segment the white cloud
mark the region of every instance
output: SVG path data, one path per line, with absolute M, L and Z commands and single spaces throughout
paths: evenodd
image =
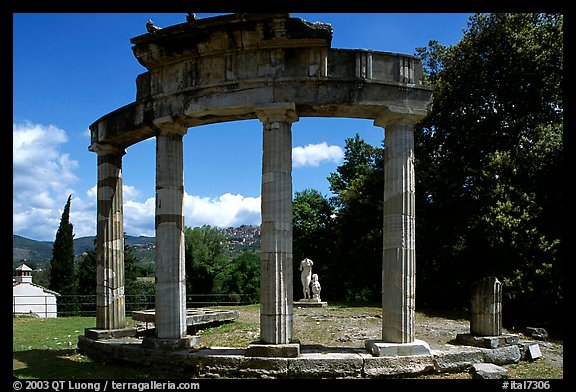
M 70 186 L 79 180 L 73 171 L 78 167 L 78 162 L 71 159 L 69 154 L 61 152 L 61 146 L 67 142 L 68 138 L 65 131 L 52 125 L 35 124 L 28 122 L 22 123 L 13 123 L 13 233 L 21 233 L 30 238 L 42 240 L 52 240 L 57 230 L 67 197 L 75 192 Z
M 123 213 L 124 219 L 124 231 L 129 235 L 137 236 L 141 235 L 153 237 L 155 236 L 155 197 L 150 197 L 143 202 L 139 202 L 134 200 L 130 200 L 124 199 Z
M 237 194 L 226 193 L 217 198 L 210 198 L 185 194 L 184 199 L 185 226 L 192 227 L 200 226 L 205 224 L 222 228 L 229 227 L 233 227 L 245 224 L 259 225 L 261 221 L 260 210 L 260 197 L 247 197 Z
M 329 145 L 325 142 L 318 144 L 309 144 L 304 147 L 298 146 L 293 148 L 292 152 L 293 164 L 294 167 L 312 166 L 318 166 L 325 161 L 331 161 L 337 163 L 341 161 L 344 156 L 344 153 L 341 147 L 334 145 Z
M 21 124 L 13 124 L 13 194 L 15 198 L 30 198 L 39 194 L 48 192 L 61 193 L 71 184 L 78 180 L 73 172 L 78 166 L 78 162 L 70 159 L 70 155 L 60 151 L 60 146 L 68 141 L 65 131 L 51 125 L 46 126 L 38 124 L 25 123 Z
M 206 225 L 222 228 L 239 226 L 243 224 L 259 225 L 261 221 L 260 210 L 260 197 L 247 197 L 237 194 L 226 193 L 216 198 L 204 197 L 185 193 L 183 202 L 184 218 L 185 227 L 194 227 Z M 124 193 L 124 231 L 129 235 L 155 236 L 155 197 L 150 197 L 143 201 L 131 200 Z M 128 187 L 124 186 L 125 193 Z
M 13 233 L 37 240 L 53 242 L 68 195 L 73 195 L 71 202 L 70 221 L 73 225 L 75 238 L 95 235 L 97 218 L 97 187 L 93 186 L 82 194 L 77 193 L 71 186 L 79 181 L 74 172 L 78 167 L 78 162 L 62 151 L 62 146 L 69 141 L 65 131 L 50 125 L 26 123 L 13 124 Z M 237 194 L 227 193 L 215 198 L 184 194 L 184 205 L 185 225 L 189 227 L 208 225 L 222 228 L 247 224 L 260 224 L 260 197 L 247 197 Z M 123 189 L 124 232 L 130 235 L 155 236 L 155 196 L 149 197 L 141 201 L 142 193 L 133 186 L 124 184 Z

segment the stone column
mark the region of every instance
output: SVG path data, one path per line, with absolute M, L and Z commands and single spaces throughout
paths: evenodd
M 383 233 L 382 288 L 382 341 L 392 343 L 413 343 L 415 339 L 415 220 L 414 132 L 412 127 L 423 116 L 388 111 L 375 121 L 375 125 L 385 128 L 384 170 Z
M 186 336 L 187 331 L 186 318 L 185 258 L 183 203 L 184 186 L 183 177 L 183 135 L 187 132 L 187 128 L 170 123 L 159 124 L 156 139 L 156 213 L 155 217 L 156 233 L 156 272 L 155 317 L 156 337 L 164 339 L 180 339 Z
M 260 341 L 269 344 L 288 344 L 292 338 L 293 326 L 293 306 L 292 217 L 292 143 L 291 124 L 298 120 L 293 104 L 277 104 L 258 109 L 257 115 L 263 125 L 262 187 L 261 192 L 261 212 L 262 216 L 261 233 L 260 314 Z
M 496 277 L 488 277 L 474 283 L 471 290 L 471 311 L 470 330 L 472 335 L 479 336 L 495 336 L 502 335 L 502 285 Z
M 97 162 L 98 166 L 97 201 L 97 240 L 96 247 L 97 269 L 97 281 L 96 328 L 105 330 L 120 329 L 125 328 L 124 264 L 123 202 L 122 191 L 122 156 L 126 154 L 124 150 L 108 145 L 97 144 L 91 149 L 98 154 Z

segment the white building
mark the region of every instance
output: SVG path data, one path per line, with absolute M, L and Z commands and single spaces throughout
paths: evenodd
M 13 280 L 13 315 L 31 315 L 43 318 L 57 318 L 57 299 L 58 293 L 33 283 L 31 274 L 32 269 L 25 264 L 22 264 L 16 269 L 17 275 Z

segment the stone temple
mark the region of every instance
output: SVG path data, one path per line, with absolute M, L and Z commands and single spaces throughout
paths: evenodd
M 263 131 L 261 193 L 260 339 L 252 348 L 261 355 L 294 357 L 299 355 L 298 343 L 293 341 L 292 178 L 292 124 L 305 117 L 336 117 L 369 119 L 385 133 L 385 173 L 382 278 L 382 335 L 367 343 L 372 354 L 395 351 L 420 353 L 428 344 L 415 339 L 415 217 L 414 124 L 426 116 L 431 106 L 432 88 L 422 85 L 422 65 L 419 58 L 411 55 L 356 49 L 331 48 L 332 28 L 329 24 L 308 22 L 285 13 L 267 14 L 232 14 L 203 19 L 189 18 L 184 23 L 155 30 L 130 39 L 135 57 L 148 71 L 138 76 L 135 101 L 103 116 L 92 124 L 89 150 L 98 154 L 97 239 L 97 325 L 85 333 L 91 336 L 118 336 L 126 329 L 124 287 L 122 180 L 122 158 L 127 147 L 150 138 L 156 138 L 156 335 L 153 339 L 170 347 L 187 347 L 183 199 L 183 140 L 188 128 L 247 119 L 259 119 Z

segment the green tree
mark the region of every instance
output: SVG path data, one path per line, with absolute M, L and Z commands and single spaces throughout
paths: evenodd
M 454 46 L 444 47 L 434 41 L 417 51 L 428 66 L 428 81 L 435 86 L 433 112 L 418 125 L 416 135 L 417 220 L 418 290 L 418 305 L 441 307 L 451 306 L 468 307 L 470 283 L 487 275 L 497 276 L 504 284 L 504 320 L 521 324 L 526 314 L 533 322 L 558 322 L 553 315 L 561 313 L 563 276 L 560 249 L 563 226 L 557 225 L 563 214 L 562 186 L 563 182 L 562 157 L 563 103 L 562 99 L 563 69 L 563 16 L 559 15 L 527 14 L 479 14 L 471 17 L 462 40 Z
M 75 269 L 75 265 L 73 241 L 73 226 L 69 221 L 71 201 L 72 194 L 68 198 L 63 211 L 60 222 L 53 245 L 52 257 L 50 261 L 50 282 L 49 289 L 54 290 L 63 296 L 58 299 L 59 311 L 66 312 L 76 312 L 76 299 L 75 299 L 77 284 Z
M 293 201 L 293 254 L 294 298 L 297 299 L 302 294 L 299 267 L 301 260 L 308 258 L 314 261 L 313 272 L 318 274 L 323 280 L 332 281 L 334 250 L 333 252 L 335 237 L 334 226 L 335 220 L 333 216 L 334 210 L 329 200 L 315 189 L 306 189 L 301 192 L 296 192 Z M 325 298 L 336 298 L 339 289 L 335 283 L 331 285 L 325 285 L 326 289 L 324 293 Z
M 338 281 L 338 290 L 342 300 L 358 302 L 379 302 L 381 290 L 382 248 L 382 238 L 383 164 L 383 149 L 369 145 L 357 133 L 354 138 L 346 138 L 344 161 L 328 178 L 331 190 L 334 196 L 331 200 L 335 209 L 334 243 L 334 263 L 332 281 L 334 286 Z
M 76 273 L 78 285 L 77 290 L 79 309 L 83 315 L 95 311 L 97 276 L 97 267 L 96 250 L 94 244 L 94 249 L 88 250 L 78 257 L 76 268 Z M 94 241 L 95 244 L 96 239 Z
M 259 254 L 252 252 L 244 252 L 233 259 L 229 268 L 221 275 L 221 292 L 229 294 L 238 294 L 243 297 L 235 297 L 239 301 L 243 301 L 258 302 L 260 293 L 260 258 Z
M 222 230 L 208 225 L 203 225 L 205 226 L 192 228 L 188 227 L 185 230 L 185 250 L 186 280 L 187 294 L 207 294 L 220 292 L 221 288 L 221 280 L 216 277 L 222 278 L 225 274 L 230 264 L 230 257 L 227 253 L 227 239 Z

